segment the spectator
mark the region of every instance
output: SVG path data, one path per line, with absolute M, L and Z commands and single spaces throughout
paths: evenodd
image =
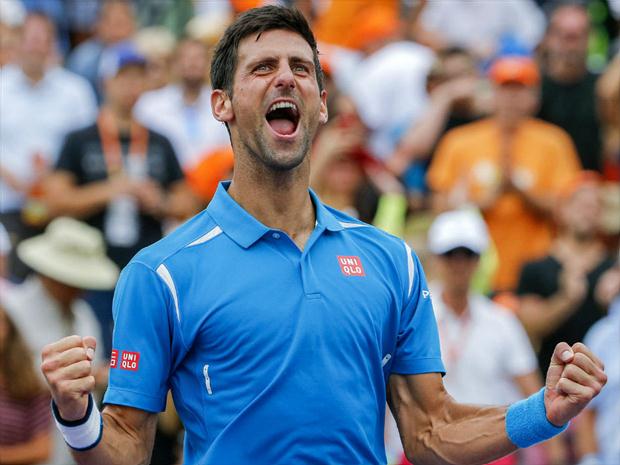
M 598 107 L 600 112 L 603 134 L 603 171 L 605 179 L 616 182 L 620 181 L 620 113 L 617 108 L 620 108 L 620 76 L 620 50 L 615 56 L 597 82 L 597 90 Z
M 403 235 L 407 206 L 403 188 L 396 178 L 371 156 L 365 147 L 367 143 L 367 130 L 361 122 L 351 99 L 342 95 L 335 96 L 331 110 L 332 121 L 322 128 L 316 138 L 313 147 L 311 166 L 311 184 L 323 202 L 354 217 L 375 225 L 396 235 Z
M 555 199 L 561 188 L 578 171 L 579 163 L 569 136 L 560 128 L 530 117 L 537 103 L 539 76 L 534 60 L 524 57 L 507 56 L 496 60 L 490 71 L 490 76 L 495 85 L 495 99 L 493 112 L 491 117 L 454 129 L 446 134 L 439 143 L 428 173 L 428 184 L 434 192 L 433 201 L 437 209 L 452 209 L 467 203 L 474 203 L 481 209 L 497 251 L 499 262 L 493 281 L 495 291 L 510 290 L 516 286 L 519 270 L 525 261 L 545 255 L 549 247 L 553 228 L 551 214 Z
M 183 219 L 193 211 L 194 202 L 183 179 L 183 175 L 170 142 L 163 136 L 145 128 L 132 118 L 133 107 L 141 94 L 146 60 L 130 46 L 118 46 L 110 56 L 112 60 L 104 64 L 105 101 L 96 124 L 72 133 L 67 137 L 55 170 L 46 182 L 47 199 L 54 214 L 82 217 L 89 223 L 104 232 L 108 254 L 119 267 L 123 267 L 137 251 L 161 238 L 163 222 L 168 217 Z
M 403 177 L 410 194 L 419 198 L 425 194 L 427 190 L 425 179 L 430 157 L 440 137 L 451 129 L 474 121 L 488 111 L 485 104 L 485 94 L 475 58 L 467 50 L 455 47 L 440 51 L 427 77 L 427 88 L 430 98 L 428 107 L 422 115 L 408 130 L 399 143 L 393 154 L 386 159 L 386 164 L 394 174 Z
M 172 142 L 182 167 L 187 170 L 196 165 L 202 156 L 220 147 L 230 145 L 228 134 L 224 126 L 214 118 L 211 109 L 211 88 L 205 83 L 208 71 L 207 51 L 203 44 L 197 40 L 187 39 L 179 43 L 175 56 L 174 69 L 179 81 L 159 90 L 145 93 L 138 102 L 135 109 L 136 118 L 147 126 L 162 133 Z
M 600 122 L 598 116 L 595 92 L 597 76 L 587 70 L 587 58 L 590 23 L 586 7 L 575 4 L 564 4 L 552 11 L 546 36 L 542 45 L 543 61 L 542 97 L 539 114 L 540 118 L 561 127 L 569 133 L 575 143 L 583 168 L 589 170 L 602 171 Z
M 137 33 L 134 40 L 135 45 L 138 51 L 145 56 L 146 60 L 145 92 L 157 90 L 162 88 L 169 84 L 171 80 L 171 64 L 175 50 L 176 44 L 176 39 L 170 31 L 162 26 L 153 26 L 140 29 Z
M 16 327 L 2 307 L 0 309 L 0 465 L 19 464 L 26 465 L 40 463 L 48 459 L 51 451 L 51 435 L 50 396 L 37 375 L 30 353 Z
M 540 348 L 538 352 L 541 373 L 546 372 L 554 345 L 561 340 L 573 344 L 582 340 L 589 328 L 605 314 L 605 308 L 595 300 L 594 290 L 602 274 L 613 265 L 613 259 L 609 255 L 599 235 L 601 208 L 600 188 L 598 178 L 591 173 L 584 173 L 571 183 L 558 207 L 559 236 L 552 243 L 549 255 L 538 260 L 526 263 L 521 272 L 517 292 L 521 297 L 519 316 L 531 338 Z
M 18 61 L 13 65 L 5 65 L 0 71 L 0 173 L 0 219 L 10 234 L 18 240 L 41 231 L 38 227 L 45 219 L 45 211 L 27 208 L 25 214 L 27 220 L 22 218 L 22 210 L 29 195 L 33 197 L 40 194 L 37 190 L 42 177 L 55 162 L 64 136 L 70 131 L 86 125 L 94 120 L 96 112 L 95 98 L 86 81 L 79 77 L 52 64 L 55 35 L 54 25 L 47 17 L 39 13 L 30 13 L 25 20 L 18 48 Z M 22 278 L 25 272 L 11 259 L 11 273 Z M 41 204 L 33 200 L 28 207 Z
M 51 342 L 73 334 L 88 334 L 100 338 L 101 328 L 91 307 L 79 298 L 85 289 L 113 289 L 118 275 L 118 267 L 105 257 L 104 244 L 100 233 L 95 229 L 73 219 L 59 218 L 50 223 L 43 234 L 23 241 L 17 248 L 18 256 L 35 272 L 24 283 L 11 289 L 5 296 L 4 305 L 8 314 L 23 337 L 28 349 L 21 357 L 27 356 L 31 360 L 39 360 L 39 355 L 44 346 Z M 73 462 L 60 434 L 55 434 L 53 459 L 49 464 L 66 465 Z M 107 371 L 103 364 L 103 351 L 97 351 L 97 377 L 104 386 L 107 379 Z M 21 363 L 28 366 L 22 357 Z
M 601 278 L 601 284 L 608 286 L 613 293 L 612 299 L 607 316 L 600 320 L 589 330 L 584 339 L 591 349 L 597 353 L 607 368 L 608 372 L 608 382 L 600 397 L 583 411 L 576 423 L 576 441 L 580 459 L 579 465 L 616 465 L 620 456 L 620 424 L 618 420 L 620 416 L 620 263 Z
M 102 4 L 95 30 L 95 36 L 82 43 L 73 50 L 69 56 L 66 64 L 68 69 L 82 76 L 88 80 L 97 95 L 97 99 L 101 103 L 102 97 L 99 79 L 99 68 L 104 51 L 110 46 L 129 40 L 135 32 L 135 14 L 130 2 L 125 0 L 105 0 Z

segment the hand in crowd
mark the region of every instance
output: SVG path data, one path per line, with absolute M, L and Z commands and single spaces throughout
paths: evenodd
M 42 354 L 42 360 L 41 369 L 50 388 L 52 396 L 58 408 L 59 413 L 64 420 L 71 421 L 80 419 L 85 416 L 88 404 L 88 397 L 95 388 L 95 381 L 93 361 L 96 344 L 95 338 L 89 336 L 83 337 L 72 335 L 44 347 Z
M 578 267 L 569 265 L 564 267 L 559 277 L 559 293 L 563 296 L 572 304 L 573 309 L 585 299 L 588 288 L 588 283 L 586 274 Z
M 316 156 L 330 160 L 348 154 L 357 147 L 364 145 L 366 138 L 366 131 L 360 124 L 349 126 L 342 123 L 343 120 L 336 118 L 333 122 L 324 127 L 318 136 L 314 146 L 314 152 Z
M 438 99 L 452 105 L 455 101 L 474 98 L 479 82 L 478 77 L 469 76 L 465 76 L 446 81 L 446 82 L 439 85 L 431 92 L 431 98 Z
M 595 298 L 598 303 L 604 307 L 608 307 L 616 296 L 620 296 L 620 266 L 615 266 L 603 274 L 599 280 L 595 289 Z
M 559 343 L 555 349 L 546 378 L 545 405 L 548 420 L 555 425 L 563 425 L 579 414 L 586 406 L 601 390 L 607 381 L 607 376 L 604 371 L 603 363 L 582 343 L 576 343 L 571 347 L 565 343 Z
M 160 215 L 164 209 L 164 205 L 165 193 L 159 184 L 151 179 L 139 181 L 135 182 L 133 194 L 139 201 L 141 209 L 146 213 L 155 216 Z

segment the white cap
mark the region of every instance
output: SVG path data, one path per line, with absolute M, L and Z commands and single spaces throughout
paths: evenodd
M 486 225 L 481 217 L 477 212 L 470 210 L 458 210 L 443 213 L 437 216 L 430 228 L 428 234 L 428 248 L 434 254 L 439 255 L 463 246 L 479 255 L 487 249 L 489 242 L 488 231 Z

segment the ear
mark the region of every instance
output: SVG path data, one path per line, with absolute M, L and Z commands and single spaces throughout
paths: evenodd
M 328 119 L 327 100 L 327 90 L 322 90 L 320 96 L 321 100 L 320 109 L 319 120 L 320 124 L 324 124 L 327 123 Z
M 216 120 L 225 123 L 231 122 L 234 118 L 234 114 L 232 106 L 232 102 L 227 93 L 223 90 L 219 89 L 214 89 L 211 94 L 211 102 L 212 112 Z

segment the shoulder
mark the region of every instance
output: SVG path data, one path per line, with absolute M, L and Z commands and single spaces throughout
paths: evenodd
M 443 136 L 442 140 L 455 144 L 460 144 L 467 145 L 473 142 L 477 142 L 480 137 L 484 137 L 493 131 L 493 124 L 492 120 L 488 118 L 484 118 L 473 122 L 461 125 L 450 130 Z
M 572 144 L 572 140 L 569 134 L 559 126 L 556 125 L 538 118 L 530 118 L 526 124 L 527 135 L 530 137 L 536 138 L 537 142 L 543 143 L 547 145 L 568 144 Z
M 154 143 L 160 145 L 166 146 L 170 146 L 171 144 L 168 138 L 164 135 L 159 132 L 149 128 L 147 128 L 149 135 L 149 139 L 151 143 Z
M 61 67 L 55 67 L 49 71 L 54 86 L 57 90 L 74 97 L 78 96 L 81 97 L 85 96 L 90 97 L 92 93 L 91 87 L 88 81 L 81 76 L 75 73 Z
M 90 124 L 90 125 L 71 131 L 66 135 L 66 140 L 75 143 L 79 143 L 92 140 L 99 140 L 99 134 L 98 129 L 96 124 Z
M 221 230 L 209 214 L 206 209 L 181 225 L 168 235 L 151 245 L 141 250 L 129 263 L 139 263 L 154 271 L 167 262 L 174 256 L 188 248 L 201 244 L 201 238 L 204 243 L 209 237 L 219 235 Z M 183 256 L 185 260 L 199 259 L 198 255 L 194 254 L 187 254 Z M 188 267 L 191 265 L 187 263 Z

